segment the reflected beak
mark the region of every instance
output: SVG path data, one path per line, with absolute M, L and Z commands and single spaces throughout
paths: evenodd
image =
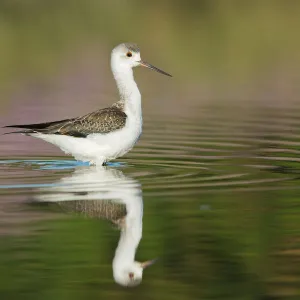
M 167 76 L 168 76 L 172 77 L 173 76 L 159 69 L 148 63 L 141 60 L 140 62 L 139 60 L 140 65 L 142 66 L 158 72 Z
M 143 262 L 140 263 L 142 268 L 144 269 L 154 264 L 157 260 L 157 257 L 156 259 L 150 260 Z

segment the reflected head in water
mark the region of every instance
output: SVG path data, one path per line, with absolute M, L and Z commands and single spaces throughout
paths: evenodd
M 141 283 L 144 269 L 150 266 L 156 262 L 156 259 L 155 259 L 143 262 L 139 262 L 135 261 L 130 263 L 127 267 L 125 266 L 121 268 L 115 268 L 114 271 L 114 278 L 117 283 L 123 286 L 132 287 L 139 285 Z
M 57 185 L 41 189 L 42 193 L 38 196 L 37 200 L 45 202 L 56 202 L 65 210 L 79 213 L 89 217 L 105 219 L 119 225 L 121 233 L 112 264 L 114 281 L 123 286 L 135 286 L 141 283 L 144 269 L 152 265 L 156 260 L 150 260 L 143 262 L 139 262 L 135 261 L 135 257 L 136 251 L 142 237 L 143 202 L 141 186 L 137 181 L 124 175 L 120 170 L 104 167 L 89 167 L 85 168 L 79 168 L 70 176 L 62 178 Z

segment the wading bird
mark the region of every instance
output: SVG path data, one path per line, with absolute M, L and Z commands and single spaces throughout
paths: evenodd
M 11 127 L 22 128 L 23 130 L 12 133 L 21 133 L 45 140 L 57 146 L 63 151 L 74 156 L 77 160 L 89 162 L 91 164 L 103 165 L 108 161 L 124 155 L 133 147 L 138 140 L 142 132 L 142 119 L 141 96 L 133 75 L 133 67 L 142 66 L 156 71 L 167 76 L 172 76 L 161 70 L 142 60 L 141 61 L 140 50 L 136 44 L 128 43 L 123 43 L 113 49 L 111 55 L 111 67 L 120 95 L 120 100 L 109 107 L 101 109 L 80 117 L 45 123 L 21 125 L 10 125 L 4 127 Z

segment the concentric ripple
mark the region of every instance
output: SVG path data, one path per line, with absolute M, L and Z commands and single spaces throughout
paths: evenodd
M 134 178 L 142 183 L 144 193 L 159 195 L 176 195 L 180 193 L 197 194 L 205 192 L 224 192 L 228 191 L 272 189 L 297 188 L 296 182 L 299 174 L 300 148 L 300 121 L 297 113 L 300 109 L 288 110 L 267 107 L 248 110 L 240 108 L 233 114 L 227 110 L 223 110 L 212 108 L 199 110 L 196 117 L 186 117 L 146 116 L 145 121 L 144 132 L 141 140 L 135 148 L 126 156 L 112 163 L 108 167 L 119 168 L 125 175 Z M 2 187 L 2 193 L 11 194 L 21 190 L 26 195 L 26 189 L 31 191 L 40 187 L 50 187 L 59 183 L 62 178 L 71 176 L 75 169 L 86 166 L 86 164 L 62 157 L 41 157 L 37 159 L 32 155 L 23 159 L 6 157 L 0 162 Z

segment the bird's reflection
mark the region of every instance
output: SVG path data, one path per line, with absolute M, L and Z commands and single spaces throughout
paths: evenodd
M 75 211 L 90 217 L 106 219 L 118 225 L 121 231 L 119 241 L 112 264 L 114 278 L 117 283 L 124 286 L 137 286 L 142 280 L 143 270 L 147 267 L 153 264 L 155 260 L 140 262 L 135 261 L 135 254 L 142 236 L 143 203 L 141 186 L 137 181 L 124 175 L 122 171 L 106 167 L 88 167 L 78 169 L 69 177 L 62 178 L 58 184 L 48 189 L 46 194 L 44 190 L 38 197 L 38 201 L 51 202 L 56 202 L 63 208 L 69 211 Z

